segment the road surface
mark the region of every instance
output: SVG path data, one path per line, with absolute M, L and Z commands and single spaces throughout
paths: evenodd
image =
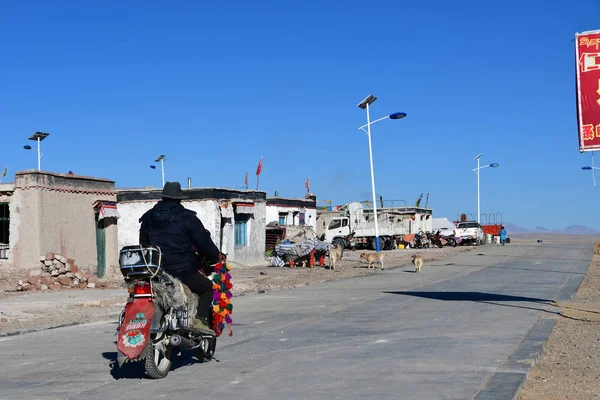
M 592 244 L 553 243 L 530 245 L 488 245 L 443 261 L 427 263 L 419 275 L 408 268 L 389 269 L 372 276 L 234 298 L 234 335 L 219 337 L 215 361 L 202 364 L 184 353 L 166 378 L 158 381 L 146 379 L 133 364 L 120 371 L 116 365 L 115 332 L 116 320 L 0 338 L 0 399 L 111 399 L 120 398 L 159 399 L 436 399 L 510 399 L 524 379 L 528 364 L 540 349 L 556 319 L 550 300 L 569 297 L 576 290 L 584 276 L 592 256 Z

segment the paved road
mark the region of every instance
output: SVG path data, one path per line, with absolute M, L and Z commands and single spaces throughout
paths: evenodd
M 500 398 L 516 388 L 524 374 L 521 366 L 531 354 L 521 344 L 532 327 L 549 329 L 545 321 L 553 321 L 552 308 L 546 305 L 548 300 L 567 296 L 577 288 L 591 260 L 592 244 L 555 244 L 485 246 L 470 253 L 426 265 L 419 275 L 402 268 L 383 271 L 377 275 L 234 299 L 234 337 L 220 337 L 216 355 L 219 361 L 206 364 L 194 363 L 194 359 L 183 357 L 166 379 L 159 381 L 145 379 L 130 368 L 122 371 L 111 368 L 115 359 L 115 321 L 57 329 L 0 339 L 0 399 L 108 399 L 132 397 L 146 399 L 360 399 L 443 399 Z M 536 329 L 529 337 L 530 344 L 541 340 Z

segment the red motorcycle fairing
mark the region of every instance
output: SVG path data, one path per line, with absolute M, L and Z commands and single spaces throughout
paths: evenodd
M 117 340 L 117 348 L 120 352 L 131 360 L 136 360 L 141 356 L 147 345 L 150 338 L 150 331 L 152 320 L 155 314 L 155 305 L 150 298 L 134 298 L 132 302 L 127 304 L 125 308 L 125 313 L 122 326 L 120 328 Z

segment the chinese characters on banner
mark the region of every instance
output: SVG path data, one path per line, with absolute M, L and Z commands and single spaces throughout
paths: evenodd
M 600 30 L 575 34 L 577 68 L 577 106 L 580 152 L 589 151 L 595 151 L 600 149 Z

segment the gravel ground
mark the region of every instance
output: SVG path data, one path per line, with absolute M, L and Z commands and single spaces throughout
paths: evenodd
M 0 293 L 0 336 L 52 327 L 103 320 L 117 319 L 127 296 L 125 289 L 117 289 L 118 284 L 106 289 L 75 289 L 59 291 L 13 292 Z M 342 267 L 331 270 L 326 267 L 317 266 L 313 268 L 303 267 L 247 267 L 232 263 L 232 279 L 234 296 L 261 291 L 271 291 L 315 284 L 330 281 L 379 273 L 380 268 L 370 269 L 359 258 L 361 251 L 344 251 Z M 419 250 L 394 250 L 385 252 L 384 268 L 409 267 L 412 254 L 421 253 L 426 261 L 440 260 L 464 252 L 470 251 L 473 247 L 467 246 L 460 246 L 455 248 L 450 248 Z
M 533 368 L 529 377 L 519 395 L 518 400 L 579 400 L 600 399 L 600 255 L 594 255 L 592 262 L 584 280 L 572 301 L 559 304 L 561 311 L 569 318 L 561 318 L 556 325 L 546 345 L 540 362 Z

